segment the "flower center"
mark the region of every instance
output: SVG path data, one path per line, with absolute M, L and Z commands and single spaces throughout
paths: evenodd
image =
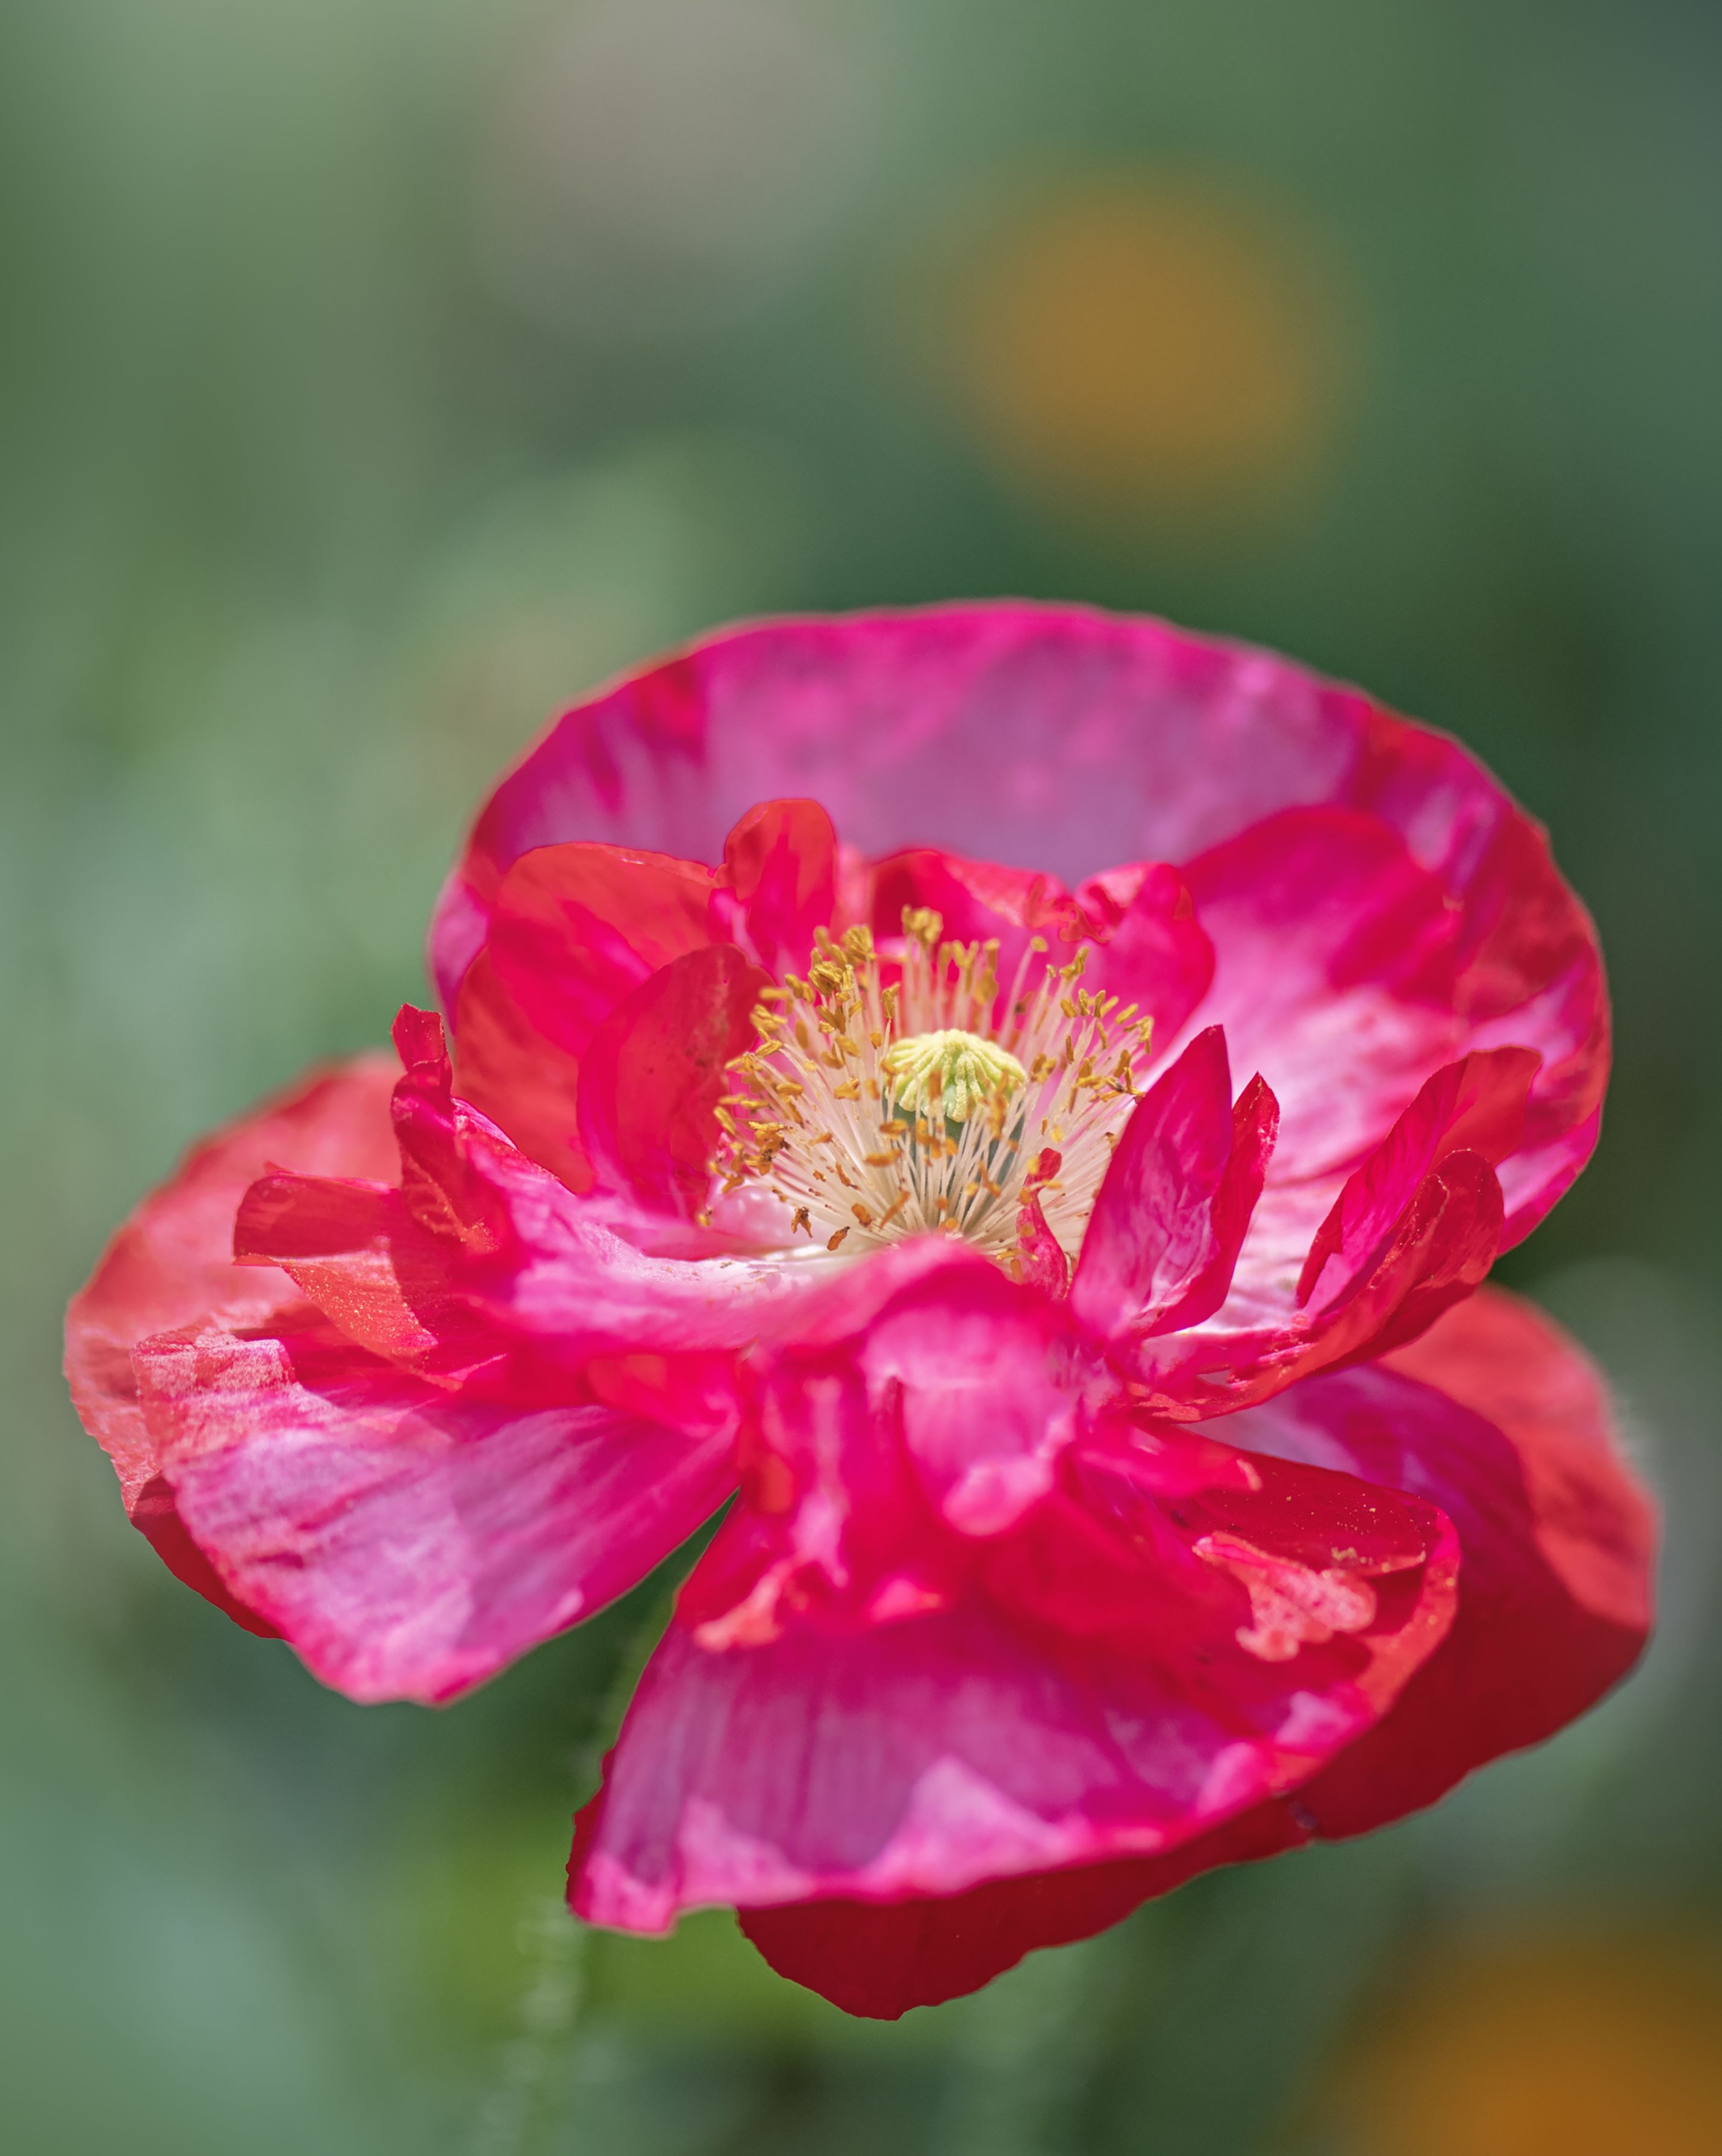
M 960 1125 L 984 1111 L 995 1094 L 1010 1095 L 1026 1082 L 1024 1069 L 1013 1054 L 978 1034 L 961 1029 L 944 1029 L 893 1040 L 879 1056 L 881 1073 L 900 1114 L 925 1109 L 929 1118 Z
M 856 1255 L 912 1234 L 939 1231 L 961 1235 L 1007 1266 L 1016 1261 L 1023 1207 L 1037 1199 L 1046 1227 L 1074 1257 L 1118 1133 L 1138 1096 L 1152 1027 L 1134 1006 L 1080 988 L 1087 949 L 1055 968 L 1043 938 L 1032 937 L 1008 991 L 1000 993 L 997 942 L 942 942 L 943 920 L 929 909 L 905 908 L 901 950 L 876 951 L 866 927 L 850 928 L 840 940 L 820 930 L 810 974 L 767 991 L 753 1014 L 757 1043 L 731 1066 L 737 1084 L 717 1109 L 722 1134 L 714 1166 L 723 1194 L 760 1186 L 783 1205 L 785 1245 L 800 1237 Z

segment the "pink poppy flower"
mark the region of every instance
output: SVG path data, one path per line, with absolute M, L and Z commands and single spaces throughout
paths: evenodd
M 1606 1004 L 1595 935 L 1534 825 L 1458 747 L 1275 657 L 1082 609 L 1000 603 L 740 628 L 628 678 L 567 714 L 492 796 L 439 907 L 430 952 L 447 1018 L 400 1014 L 400 1073 L 375 1057 L 316 1075 L 205 1142 L 125 1226 L 70 1313 L 69 1374 L 82 1415 L 115 1460 L 131 1517 L 177 1575 L 355 1699 L 449 1700 L 636 1583 L 735 1495 L 642 1679 L 574 1842 L 572 1905 L 598 1924 L 661 1933 L 687 1907 L 727 1903 L 772 1964 L 856 2012 L 886 2016 L 975 1987 L 1035 1947 L 1086 1935 L 1201 1868 L 1377 1826 L 1580 1713 L 1633 1662 L 1647 1631 L 1653 1523 L 1581 1353 L 1530 1306 L 1480 1283 L 1565 1191 L 1595 1146 L 1607 1064 Z

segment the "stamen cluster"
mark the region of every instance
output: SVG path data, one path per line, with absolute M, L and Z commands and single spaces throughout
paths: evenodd
M 712 1165 L 724 1194 L 761 1183 L 785 1207 L 784 1244 L 798 1237 L 853 1255 L 915 1233 L 941 1231 L 962 1236 L 1015 1269 L 1024 1203 L 1037 1198 L 1046 1228 L 1073 1258 L 1120 1129 L 1139 1092 L 1152 1029 L 1133 1005 L 1081 988 L 1087 947 L 1056 967 L 1043 937 L 1031 937 L 1007 993 L 1000 993 L 998 942 L 942 942 L 943 918 L 929 908 L 904 908 L 901 952 L 878 952 L 866 927 L 815 933 L 816 957 L 804 978 L 790 974 L 755 1007 L 756 1045 L 732 1065 L 737 1084 L 717 1110 L 722 1136 Z

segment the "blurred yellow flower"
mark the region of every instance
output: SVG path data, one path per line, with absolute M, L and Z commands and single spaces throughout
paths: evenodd
M 1341 2145 L 1361 2156 L 1713 2156 L 1722 2148 L 1722 1964 L 1680 1941 L 1634 1938 L 1540 1939 L 1449 1958 L 1366 2040 L 1337 2076 L 1326 2110 L 1345 2133 Z
M 1228 505 L 1306 477 L 1321 461 L 1348 368 L 1344 311 L 1319 242 L 1284 208 L 1186 180 L 1127 174 L 1067 188 L 1002 223 L 975 249 L 951 284 L 943 339 L 945 369 L 964 413 L 996 460 L 1036 490 L 1100 511 Z

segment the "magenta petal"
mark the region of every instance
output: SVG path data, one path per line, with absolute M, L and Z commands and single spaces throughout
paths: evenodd
M 1206 639 L 1152 620 L 1013 602 L 762 624 L 717 633 L 606 688 L 561 719 L 494 794 L 445 894 L 432 942 L 445 997 L 473 959 L 507 866 L 533 847 L 589 837 L 712 860 L 734 819 L 764 797 L 816 797 L 861 853 L 877 857 L 915 846 L 1046 870 L 1070 886 L 1126 862 L 1213 863 L 1212 852 L 1285 811 L 1332 813 L 1385 833 L 1411 866 L 1372 940 L 1339 934 L 1381 977 L 1355 976 L 1342 1010 L 1370 1028 L 1354 1070 L 1338 1073 L 1308 1025 L 1273 1056 L 1246 1035 L 1236 947 L 1215 988 L 1226 1000 L 1200 1015 L 1226 1024 L 1238 1066 L 1261 1069 L 1286 1111 L 1282 1168 L 1315 1159 L 1346 1172 L 1408 1102 L 1430 1068 L 1470 1049 L 1524 1045 L 1543 1055 L 1524 1138 L 1542 1172 L 1524 1183 L 1508 1173 L 1509 1241 L 1526 1232 L 1583 1161 L 1564 1141 L 1595 1114 L 1606 1074 L 1607 1013 L 1594 932 L 1550 862 L 1544 836 L 1458 746 L 1271 654 Z M 1447 924 L 1444 984 L 1402 967 L 1393 947 L 1419 878 Z M 1263 916 L 1257 973 L 1282 1031 L 1286 1016 Z
M 1494 1165 L 1512 1154 L 1522 1133 L 1526 1096 L 1540 1062 L 1532 1050 L 1507 1049 L 1478 1053 L 1447 1066 L 1429 1080 L 1383 1142 L 1348 1180 L 1311 1245 L 1298 1281 L 1296 1299 L 1300 1306 L 1314 1299 L 1319 1306 L 1329 1264 L 1337 1264 L 1337 1283 L 1350 1282 L 1374 1267 L 1421 1183 L 1442 1161 L 1454 1152 L 1468 1151 Z
M 648 1666 L 612 1756 L 572 1885 L 578 1914 L 629 1930 L 663 1931 L 688 1906 L 954 1894 L 986 1879 L 1172 1850 L 1305 1780 L 1319 1763 L 1370 1727 L 1451 1620 L 1457 1556 L 1439 1514 L 1397 1509 L 1410 1544 L 1372 1560 L 1377 1580 L 1314 1571 L 1308 1558 L 1329 1562 L 1334 1526 L 1390 1516 L 1343 1477 L 1283 1481 L 1254 1508 L 1262 1519 L 1303 1516 L 1303 1560 L 1215 1528 L 1149 1557 L 1103 1532 L 1078 1535 L 1061 1559 L 1043 1537 L 1011 1554 L 1008 1580 L 1042 1603 L 1073 1585 L 1097 1552 L 1123 1597 L 1109 1629 L 1082 1638 L 1048 1628 L 1043 1609 L 982 1599 L 861 1630 L 790 1624 L 765 1644 L 707 1647 L 677 1622 Z M 1216 1516 L 1252 1511 L 1247 1494 L 1216 1497 Z
M 1260 1396 L 1320 1367 L 1385 1353 L 1419 1332 L 1483 1278 L 1502 1243 L 1504 1204 L 1493 1162 L 1513 1158 L 1539 1065 L 1534 1052 L 1516 1048 L 1476 1052 L 1437 1071 L 1358 1168 L 1346 1179 L 1318 1224 L 1312 1217 L 1332 1180 L 1268 1188 L 1247 1229 L 1226 1300 L 1211 1317 L 1184 1320 L 1187 1330 L 1140 1353 L 1136 1365 L 1144 1379 L 1211 1409 Z
M 1187 864 L 1185 871 L 1201 922 L 1214 942 L 1216 971 L 1200 1016 L 1225 1027 L 1229 1050 L 1241 1068 L 1259 1070 L 1280 1100 L 1283 1117 L 1275 1178 L 1305 1178 L 1350 1165 L 1407 1105 L 1432 1065 L 1449 1060 L 1460 1043 L 1449 990 L 1457 922 L 1439 879 L 1421 866 L 1389 826 L 1351 809 L 1289 810 Z
M 1063 1298 L 1068 1292 L 1072 1270 L 1069 1256 L 1046 1223 L 1039 1192 L 1026 1186 L 1016 1217 L 1016 1263 L 1024 1283 L 1052 1297 Z M 1062 1160 L 1057 1152 L 1047 1147 L 1038 1158 L 1041 1163 L 1049 1163 L 1048 1175 L 1056 1175 Z
M 1388 721 L 1369 700 L 1268 654 L 1215 642 L 1154 620 L 1115 617 L 1089 608 L 1007 601 L 770 623 L 721 630 L 603 689 L 561 718 L 492 796 L 446 894 L 434 938 L 439 981 L 458 979 L 503 870 L 533 846 L 597 837 L 697 860 L 716 860 L 726 831 L 754 802 L 775 796 L 819 798 L 850 841 L 873 857 L 913 844 L 1046 868 L 1071 882 L 1123 861 L 1182 860 L 1283 807 L 1369 792 L 1371 804 L 1438 850 L 1473 849 L 1486 818 L 1511 813 L 1498 790 L 1455 746 Z M 1438 752 L 1432 765 L 1410 753 L 1427 746 Z
M 881 1899 L 954 1892 L 986 1878 L 1151 1849 L 1271 1791 L 1252 1749 L 1150 1681 L 1117 1697 L 1065 1671 L 984 1610 L 969 1609 L 844 1635 L 794 1631 L 767 1645 L 709 1653 L 673 1625 L 641 1681 L 614 1757 L 573 1902 L 578 1915 L 628 1930 L 664 1931 L 681 1909 L 712 1903 L 768 1904 L 846 1893 Z
M 794 1335 L 752 1358 L 751 1399 L 740 1444 L 743 1498 L 682 1593 L 677 1619 L 708 1647 L 761 1644 L 807 1620 L 839 1629 L 892 1622 L 948 1603 L 960 1592 L 972 1538 L 998 1534 L 1045 1496 L 1077 1425 L 1078 1399 L 1064 1381 L 1073 1345 L 1061 1306 L 1010 1280 L 989 1260 L 941 1235 L 907 1243 L 851 1269 L 800 1307 Z
M 1116 996 L 1123 1005 L 1136 1004 L 1141 1015 L 1152 1020 L 1155 1038 L 1162 1047 L 1173 1042 L 1211 986 L 1216 964 L 1212 943 L 1195 915 L 1192 896 L 1180 875 L 1164 863 L 1116 870 L 1083 884 L 1074 896 L 1095 937 L 1084 981 L 1091 989 Z
M 1052 1491 L 995 1532 L 944 1533 L 944 1570 L 882 1607 L 868 1584 L 914 1548 L 938 1554 L 925 1512 L 888 1470 L 891 1409 L 923 1373 L 889 1342 L 890 1303 L 846 1359 L 807 1348 L 780 1353 L 785 1378 L 766 1402 L 763 1433 L 784 1475 L 744 1465 L 743 1498 L 693 1576 L 631 1707 L 580 1842 L 573 1884 L 580 1913 L 627 1929 L 662 1930 L 687 1906 L 955 1894 L 984 1879 L 1173 1850 L 1293 1787 L 1375 1722 L 1445 1633 L 1456 1599 L 1457 1548 L 1442 1515 L 1421 1502 L 1320 1471 L 1258 1460 L 1238 1472 L 1236 1455 L 1198 1441 L 1193 1479 L 1118 1427 L 1062 1452 Z M 1001 1337 L 998 1394 L 1024 1381 Z M 923 1276 L 928 1291 L 964 1285 L 964 1271 Z
M 592 1404 L 527 1407 L 445 1394 L 354 1348 L 301 1311 L 299 1330 L 289 1320 L 242 1338 L 226 1333 L 161 1335 L 136 1351 L 146 1411 L 182 1521 L 231 1594 L 275 1625 L 322 1680 L 359 1700 L 447 1698 L 489 1677 L 532 1645 L 593 1612 L 637 1582 L 721 1502 L 728 1484 L 729 1435 L 722 1430 L 697 1439 Z
M 1220 1027 L 1200 1034 L 1133 1111 L 1108 1168 L 1088 1226 L 1071 1291 L 1072 1309 L 1081 1322 L 1105 1338 L 1125 1331 L 1144 1337 L 1201 1322 L 1223 1302 L 1262 1180 L 1277 1124 L 1277 1103 L 1258 1078 L 1233 1106 L 1226 1039 Z
M 919 1483 L 947 1524 L 963 1534 L 994 1534 L 1014 1521 L 1051 1487 L 1055 1463 L 1073 1432 L 1076 1400 L 1060 1377 L 1069 1348 L 1070 1330 L 1058 1306 L 1033 1289 L 1015 1285 L 990 1262 L 968 1257 L 924 1274 L 873 1318 L 853 1352 L 871 1397 L 897 1402 L 903 1445 Z M 809 1394 L 803 1414 L 814 1410 Z
M 717 1102 L 730 1082 L 725 1068 L 755 1037 L 750 1014 L 769 978 L 732 946 L 720 943 L 688 954 L 655 972 L 623 1002 L 594 1035 L 582 1065 L 578 1122 L 583 1142 L 603 1178 L 635 1194 L 648 1204 L 690 1218 L 703 1208 L 711 1184 Z

